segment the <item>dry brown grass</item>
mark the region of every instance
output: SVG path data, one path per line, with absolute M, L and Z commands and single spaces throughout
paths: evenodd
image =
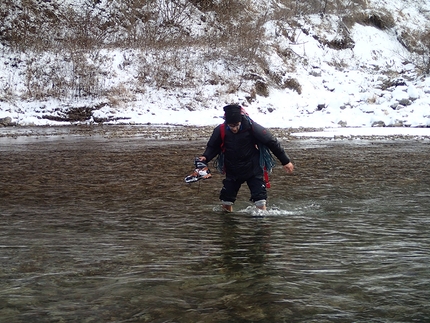
M 386 30 L 391 28 L 395 26 L 395 21 L 392 15 L 389 11 L 385 10 L 358 10 L 349 15 L 343 16 L 343 21 L 346 26 L 350 27 L 354 24 L 357 23 L 361 24 L 375 27 L 382 30 Z
M 294 45 L 304 30 L 297 18 L 307 14 L 332 14 L 341 16 L 345 27 L 340 30 L 341 37 L 329 41 L 321 40 L 323 44 L 335 49 L 353 48 L 353 43 L 348 34 L 348 28 L 356 23 L 374 26 L 383 30 L 393 28 L 395 24 L 392 14 L 385 10 L 368 9 L 366 0 L 347 1 L 339 0 L 312 0 L 306 1 L 284 0 L 272 11 L 254 8 L 248 0 L 216 0 L 164 1 L 128 0 L 113 2 L 109 8 L 102 10 L 96 2 L 88 1 L 77 11 L 74 6 L 66 6 L 54 1 L 25 0 L 18 6 L 14 0 L 3 0 L 0 6 L 0 19 L 4 22 L 0 29 L 0 41 L 13 50 L 41 53 L 53 53 L 54 61 L 45 64 L 43 59 L 33 57 L 27 64 L 26 77 L 26 96 L 30 98 L 57 97 L 83 97 L 104 94 L 100 73 L 102 69 L 102 58 L 98 57 L 100 50 L 107 47 L 136 48 L 142 52 L 157 51 L 161 54 L 155 62 L 146 62 L 143 56 L 139 60 L 138 80 L 142 85 L 149 81 L 161 88 L 178 87 L 192 85 L 195 76 L 192 69 L 208 60 L 222 59 L 236 70 L 242 70 L 243 77 L 250 69 L 259 70 L 268 83 L 300 92 L 302 88 L 291 79 L 284 81 L 284 75 L 270 72 L 263 47 L 264 25 L 268 20 L 277 20 L 282 28 L 278 31 Z M 418 54 L 417 62 L 425 73 L 430 73 L 430 31 L 419 35 L 405 30 L 397 36 L 407 49 Z M 193 38 L 185 26 L 194 10 L 200 10 L 203 16 L 210 12 L 216 21 L 209 22 L 214 31 Z M 207 48 L 207 56 L 202 56 L 201 61 L 184 59 L 184 48 L 192 52 L 194 48 Z M 298 59 L 286 47 L 280 50 L 287 69 Z M 267 95 L 266 91 L 257 84 L 255 91 L 260 95 Z M 242 84 L 233 84 L 230 91 L 237 90 Z M 221 83 L 217 76 L 212 76 L 211 82 Z

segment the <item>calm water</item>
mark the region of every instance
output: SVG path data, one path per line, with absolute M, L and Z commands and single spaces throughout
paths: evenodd
M 155 141 L 140 139 L 107 139 L 99 137 L 58 138 L 50 139 L 0 139 L 0 262 L 0 322 L 418 322 L 430 322 L 430 181 L 428 141 L 323 141 L 301 140 L 285 143 L 296 165 L 295 176 L 287 176 L 279 167 L 272 175 L 268 212 L 258 213 L 248 202 L 247 186 L 242 187 L 235 213 L 228 215 L 221 213 L 217 201 L 222 176 L 216 175 L 210 180 L 190 185 L 183 183 L 183 179 L 192 169 L 192 159 L 202 151 L 205 142 Z

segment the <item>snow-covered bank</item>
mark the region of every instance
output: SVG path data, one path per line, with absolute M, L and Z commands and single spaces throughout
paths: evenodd
M 371 24 L 355 23 L 347 28 L 338 14 L 325 15 L 311 14 L 300 18 L 294 28 L 284 21 L 271 19 L 265 22 L 259 55 L 263 63 L 239 61 L 233 56 L 222 56 L 223 48 L 170 48 L 144 51 L 137 49 L 102 48 L 94 55 L 83 53 L 82 58 L 86 65 L 97 67 L 91 73 L 73 74 L 74 62 L 62 54 L 46 52 L 14 52 L 0 43 L 0 119 L 10 118 L 10 125 L 31 126 L 53 126 L 82 124 L 214 126 L 222 122 L 222 106 L 232 103 L 242 104 L 252 118 L 266 127 L 287 129 L 308 128 L 338 128 L 342 135 L 356 133 L 360 127 L 378 132 L 387 127 L 386 132 L 401 134 L 417 127 L 430 128 L 430 77 L 422 72 L 419 62 L 427 57 L 409 51 L 399 35 L 418 30 L 425 31 L 429 21 L 430 5 L 427 1 L 368 0 L 369 9 L 363 9 L 363 14 L 385 16 L 388 12 L 393 22 L 392 27 L 382 28 Z M 79 77 L 88 76 L 88 82 L 95 90 L 91 95 L 80 95 Z M 347 41 L 348 45 L 335 48 L 326 44 Z M 68 82 L 76 87 L 61 88 L 61 84 Z M 160 57 L 166 57 L 166 66 L 160 61 Z M 156 78 L 166 77 L 165 84 Z M 264 86 L 258 92 L 257 85 Z M 169 67 L 169 61 L 176 63 Z
M 290 134 L 295 137 L 306 138 L 330 138 L 337 139 L 354 138 L 358 137 L 363 138 L 408 138 L 423 139 L 425 138 L 430 139 L 430 128 L 397 128 L 393 127 L 375 128 L 376 127 L 368 128 L 362 127 L 364 128 L 329 128 L 322 131 L 300 132 L 294 132 Z
M 73 140 L 76 138 L 84 137 L 96 139 L 128 139 L 164 141 L 181 141 L 185 142 L 194 141 L 207 141 L 213 130 L 213 126 L 185 126 L 163 125 L 78 125 L 66 126 L 44 126 L 28 127 L 18 126 L 14 127 L 0 128 L 0 145 L 11 141 L 15 143 L 27 143 L 33 140 Z M 280 140 L 285 141 L 315 139 L 320 140 L 349 140 L 353 139 L 376 140 L 430 140 L 430 128 L 390 128 L 346 128 L 308 129 L 301 128 L 297 129 L 269 128 L 274 135 Z
M 250 104 L 236 96 L 228 98 L 207 98 L 205 105 L 200 106 L 196 101 L 190 109 L 178 108 L 182 103 L 178 101 L 180 91 L 161 92 L 151 90 L 126 106 L 114 107 L 107 103 L 92 101 L 83 101 L 67 104 L 54 99 L 36 102 L 17 101 L 12 103 L 8 102 L 0 102 L 0 118 L 10 117 L 12 122 L 24 126 L 53 126 L 77 124 L 96 124 L 101 122 L 105 124 L 121 124 L 138 125 L 161 124 L 192 126 L 212 126 L 222 122 L 223 111 L 222 106 L 230 102 L 241 102 L 254 120 L 268 127 L 291 128 L 346 128 L 355 133 L 357 127 L 390 127 L 390 131 L 404 132 L 416 127 L 430 127 L 430 77 L 419 83 L 400 85 L 383 91 L 374 88 L 374 84 L 368 81 L 369 75 L 354 72 L 342 73 L 328 73 L 317 82 L 316 77 L 307 77 L 309 83 L 312 78 L 315 84 L 302 94 L 278 90 L 272 90 L 269 97 L 258 97 Z M 88 110 L 89 115 L 87 119 L 78 122 L 70 121 L 58 121 L 70 110 L 83 108 Z M 331 92 L 323 87 L 330 83 L 335 89 Z M 193 101 L 185 95 L 182 101 Z M 366 91 L 360 92 L 364 86 Z M 208 88 L 207 91 L 215 91 Z

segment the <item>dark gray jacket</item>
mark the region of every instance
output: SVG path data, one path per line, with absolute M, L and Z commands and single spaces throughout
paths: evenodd
M 224 164 L 227 177 L 235 179 L 246 179 L 255 176 L 261 176 L 263 171 L 260 165 L 260 154 L 256 146 L 259 143 L 266 145 L 281 163 L 283 165 L 289 164 L 290 160 L 286 153 L 276 138 L 267 129 L 255 122 L 249 120 L 247 116 L 243 116 L 241 127 L 238 133 L 234 133 L 229 130 L 227 125 L 224 125 L 225 129 L 224 146 Z M 218 125 L 214 130 L 207 144 L 206 150 L 203 154 L 206 158 L 208 163 L 222 151 L 221 125 Z

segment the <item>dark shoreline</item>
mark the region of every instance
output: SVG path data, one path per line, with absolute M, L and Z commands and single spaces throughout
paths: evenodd
M 0 138 L 12 138 L 12 139 L 29 137 L 36 138 L 61 136 L 59 137 L 71 136 L 75 137 L 98 136 L 105 138 L 137 138 L 161 140 L 180 140 L 191 141 L 206 140 L 211 134 L 215 126 L 194 126 L 172 125 L 167 124 L 165 125 L 77 125 L 43 126 L 22 126 L 6 127 L 0 128 Z M 325 129 L 309 128 L 268 128 L 278 139 L 287 141 L 296 140 L 306 140 L 310 139 L 329 140 L 338 139 L 342 140 L 346 139 L 387 140 L 403 139 L 404 140 L 415 140 L 430 139 L 430 133 L 422 136 L 397 134 L 399 135 L 349 135 L 347 136 L 339 135 L 332 137 L 311 136 L 310 133 L 323 131 Z M 301 137 L 300 133 L 307 133 Z

